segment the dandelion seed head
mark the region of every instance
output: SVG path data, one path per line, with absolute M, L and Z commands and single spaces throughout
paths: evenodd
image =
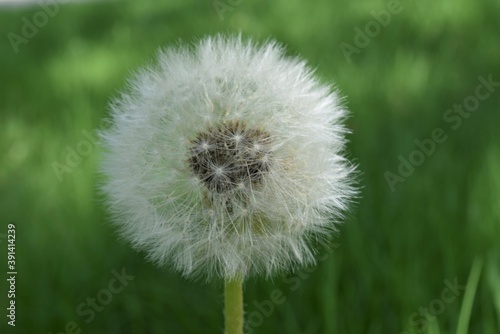
M 271 276 L 275 273 L 314 263 L 314 251 L 310 242 L 330 235 L 356 192 L 352 184 L 354 168 L 344 156 L 346 130 L 343 123 L 347 113 L 336 90 L 319 82 L 303 60 L 285 56 L 283 47 L 272 41 L 260 45 L 237 37 L 216 36 L 203 39 L 193 47 L 182 46 L 167 48 L 159 53 L 157 63 L 140 71 L 130 81 L 130 87 L 111 103 L 111 127 L 100 133 L 105 152 L 101 169 L 106 178 L 102 188 L 119 231 L 137 249 L 145 251 L 149 259 L 160 265 L 167 265 L 188 277 L 223 278 L 257 275 Z

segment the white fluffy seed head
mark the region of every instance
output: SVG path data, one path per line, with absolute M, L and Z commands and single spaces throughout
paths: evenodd
M 303 60 L 285 57 L 282 47 L 272 41 L 261 45 L 235 37 L 218 36 L 204 39 L 192 48 L 181 46 L 160 51 L 157 64 L 142 70 L 130 81 L 131 89 L 124 93 L 111 104 L 111 126 L 100 133 L 105 151 L 102 169 L 107 178 L 102 187 L 119 230 L 137 249 L 146 251 L 150 259 L 161 265 L 170 265 L 188 277 L 222 278 L 247 277 L 253 274 L 271 275 L 277 272 L 314 263 L 314 251 L 308 243 L 313 238 L 323 238 L 331 232 L 355 192 L 351 185 L 354 168 L 343 156 L 346 130 L 342 123 L 346 113 L 338 95 L 331 87 L 320 84 Z

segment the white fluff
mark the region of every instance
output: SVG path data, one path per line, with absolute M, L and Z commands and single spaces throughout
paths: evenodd
M 314 250 L 308 244 L 311 238 L 322 238 L 329 234 L 355 192 L 351 184 L 354 167 L 343 157 L 346 130 L 342 123 L 347 113 L 333 87 L 320 84 L 303 60 L 284 56 L 283 48 L 273 42 L 260 45 L 234 37 L 218 36 L 204 39 L 192 47 L 168 48 L 159 53 L 157 65 L 139 71 L 129 83 L 130 89 L 113 102 L 110 128 L 100 133 L 105 152 L 102 170 L 107 177 L 102 189 L 106 195 L 115 223 L 123 235 L 137 249 L 146 251 L 148 258 L 160 265 L 170 265 L 188 277 L 222 278 L 247 277 L 254 274 L 272 275 L 276 272 L 314 263 Z M 227 142 L 245 140 L 246 146 L 233 146 L 219 143 L 215 144 L 229 156 L 237 156 L 235 163 L 216 166 L 205 158 L 197 166 L 210 174 L 211 183 L 224 177 L 229 186 L 218 192 L 208 186 L 207 174 L 201 178 L 195 173 L 191 157 L 210 146 L 200 139 L 200 134 L 215 133 L 219 129 Z M 259 161 L 253 172 L 249 166 L 248 178 L 231 187 L 236 169 L 253 163 Z M 263 150 L 261 143 L 249 144 L 253 129 L 267 135 Z M 228 135 L 224 127 L 241 129 L 244 137 Z M 259 157 L 251 161 L 244 161 L 246 156 Z M 250 150 L 261 153 L 251 156 Z

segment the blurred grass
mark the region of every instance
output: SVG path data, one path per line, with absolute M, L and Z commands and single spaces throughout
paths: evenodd
M 362 196 L 335 240 L 341 245 L 315 268 L 272 281 L 252 280 L 246 284 L 245 296 L 247 317 L 258 309 L 255 304 L 267 300 L 274 289 L 280 289 L 286 298 L 253 332 L 259 333 L 416 333 L 421 329 L 409 317 L 441 296 L 447 280 L 465 284 L 476 256 L 485 259 L 470 313 L 468 333 L 500 333 L 500 139 L 498 135 L 500 92 L 496 91 L 454 131 L 442 118 L 445 111 L 474 93 L 480 75 L 500 82 L 499 1 L 402 1 L 403 10 L 348 63 L 338 45 L 343 42 L 353 44 L 355 26 L 363 29 L 373 18 L 369 13 L 387 8 L 385 1 L 318 1 L 312 4 L 297 0 L 243 1 L 219 18 L 211 1 L 121 1 L 61 5 L 59 12 L 15 53 L 7 37 L 8 32 L 21 33 L 23 15 L 30 19 L 41 7 L 0 8 L 0 127 L 0 146 L 5 157 L 0 162 L 0 206 L 2 217 L 0 233 L 6 233 L 8 222 L 17 223 L 17 333 L 60 333 L 71 320 L 85 333 L 223 333 L 222 284 L 191 283 L 168 271 L 155 268 L 117 238 L 96 192 L 99 151 L 97 147 L 59 182 L 51 164 L 65 161 L 67 145 L 74 149 L 85 137 L 81 131 L 95 131 L 106 114 L 108 100 L 122 88 L 129 73 L 154 57 L 157 48 L 219 32 L 239 32 L 262 41 L 271 36 L 288 45 L 289 55 L 303 55 L 326 83 L 334 80 L 345 95 L 353 116 L 347 121 L 351 131 L 349 151 L 361 171 Z M 397 171 L 399 154 L 406 158 L 416 148 L 413 140 L 428 138 L 437 126 L 444 129 L 449 138 L 392 193 L 383 174 Z M 78 305 L 107 287 L 113 271 L 124 269 L 136 278 L 88 323 L 76 311 Z M 463 294 L 434 318 L 416 317 L 425 323 L 427 333 L 456 333 Z M 6 310 L 6 292 L 3 283 L 0 287 L 0 309 Z M 2 313 L 0 333 L 11 332 Z M 5 282 L 5 260 L 1 260 L 1 281 Z M 5 239 L 0 239 L 2 254 L 6 254 Z

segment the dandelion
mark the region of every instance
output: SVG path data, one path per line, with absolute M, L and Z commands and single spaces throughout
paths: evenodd
M 310 246 L 310 241 L 325 238 L 331 233 L 355 192 L 351 181 L 354 168 L 343 155 L 346 130 L 343 124 L 347 111 L 342 105 L 340 96 L 331 86 L 320 84 L 303 60 L 285 56 L 283 48 L 273 41 L 261 45 L 235 37 L 216 36 L 204 39 L 192 47 L 182 46 L 168 48 L 160 52 L 156 65 L 141 70 L 129 81 L 130 89 L 112 102 L 110 127 L 100 133 L 105 151 L 102 167 L 106 180 L 102 187 L 119 231 L 136 249 L 145 251 L 149 259 L 161 266 L 166 265 L 188 277 L 221 278 L 226 281 L 226 327 L 241 326 L 242 315 L 228 316 L 231 312 L 241 312 L 241 299 L 238 295 L 242 281 L 253 275 L 269 276 L 313 263 L 315 250 Z

